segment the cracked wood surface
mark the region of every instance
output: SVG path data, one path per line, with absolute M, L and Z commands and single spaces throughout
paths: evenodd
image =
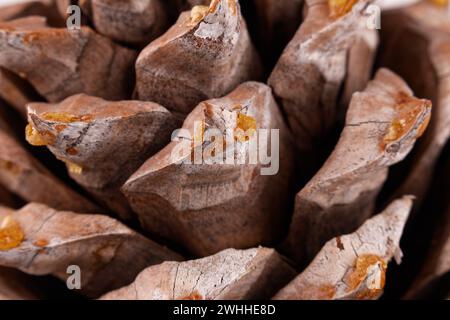
M 281 56 L 270 77 L 268 82 L 273 87 L 275 96 L 279 99 L 286 114 L 290 126 L 295 136 L 295 141 L 298 147 L 306 152 L 311 151 L 315 142 L 325 139 L 343 111 L 338 107 L 339 91 L 342 86 L 346 85 L 346 96 L 350 95 L 352 90 L 365 85 L 356 81 L 365 80 L 372 66 L 373 53 L 377 44 L 377 39 L 372 31 L 367 30 L 366 24 L 367 18 L 364 11 L 371 0 L 358 1 L 350 12 L 336 19 L 331 17 L 328 2 L 324 0 L 305 0 L 306 16 L 298 31 Z M 356 57 L 349 52 L 357 50 L 365 55 Z M 354 71 L 350 70 L 347 75 L 347 65 L 357 67 Z M 353 76 L 357 79 L 349 79 L 345 82 L 347 76 Z
M 80 0 L 78 2 L 83 11 L 91 20 L 97 32 L 116 41 L 132 44 L 145 45 L 163 33 L 168 24 L 167 14 L 164 7 L 164 0 L 124 0 L 120 1 L 114 0 Z
M 30 82 L 37 91 L 41 95 L 51 102 L 57 102 L 76 93 L 85 93 L 112 100 L 118 100 L 128 98 L 131 93 L 130 83 L 132 78 L 133 64 L 136 57 L 135 52 L 115 44 L 110 40 L 97 34 L 88 27 L 82 27 L 81 30 L 72 32 L 65 28 L 51 28 L 20 23 L 16 20 L 0 23 L 0 66 L 13 72 Z
M 275 300 L 317 300 L 362 299 L 376 299 L 382 294 L 385 281 L 387 265 L 392 258 L 401 259 L 401 253 L 399 245 L 403 230 L 411 209 L 413 197 L 407 196 L 393 202 L 382 213 L 377 215 L 366 222 L 354 233 L 335 238 L 327 242 L 308 267 L 289 284 L 274 296 Z
M 288 218 L 287 211 L 290 184 L 293 162 L 290 136 L 282 120 L 279 110 L 268 86 L 254 82 L 248 82 L 240 86 L 226 97 L 203 102 L 196 107 L 187 118 L 183 126 L 193 139 L 187 139 L 182 131 L 169 145 L 147 161 L 124 185 L 123 190 L 133 209 L 137 212 L 143 228 L 181 245 L 197 256 L 212 254 L 229 247 L 246 248 L 261 244 L 270 243 L 279 238 Z M 208 140 L 203 141 L 203 132 L 197 133 L 194 125 L 201 124 L 206 128 L 218 130 L 223 136 L 225 129 L 236 130 L 238 123 L 236 117 L 245 119 L 254 124 L 256 131 L 252 137 L 254 143 L 260 129 L 279 129 L 279 172 L 275 175 L 262 175 L 266 166 L 258 160 L 255 164 L 245 161 L 249 153 L 250 141 L 236 141 L 236 148 L 228 148 L 221 135 L 215 143 L 208 144 Z M 226 154 L 230 155 L 232 162 L 228 164 L 214 162 L 218 159 L 225 159 Z M 188 164 L 185 160 L 192 160 L 193 155 L 200 157 L 201 162 Z M 260 153 L 266 152 L 267 146 L 261 143 Z M 277 138 L 273 136 L 268 139 L 268 143 Z
M 148 268 L 139 274 L 135 281 L 130 285 L 104 295 L 101 299 L 106 300 L 227 300 L 250 299 L 267 299 L 278 289 L 295 276 L 295 272 L 282 256 L 272 249 L 259 247 L 254 249 L 242 250 L 229 249 L 202 259 L 183 262 L 166 262 L 160 265 Z
M 77 214 L 72 212 L 58 211 L 41 204 L 30 203 L 18 211 L 6 210 L 0 210 L 0 220 L 9 219 L 17 223 L 23 236 L 18 243 L 14 243 L 12 248 L 0 247 L 0 265 L 15 268 L 32 275 L 44 275 L 51 274 L 65 281 L 69 276 L 66 272 L 69 265 L 78 265 L 81 270 L 81 287 L 82 292 L 94 297 L 111 290 L 130 283 L 140 271 L 151 265 L 160 263 L 167 260 L 181 260 L 179 255 L 138 234 L 114 219 L 100 215 Z
M 304 263 L 313 257 L 326 241 L 338 235 L 351 232 L 361 225 L 372 214 L 376 198 L 388 175 L 388 167 L 404 159 L 413 147 L 417 139 L 422 135 L 426 128 L 431 115 L 431 101 L 414 98 L 406 83 L 395 74 L 386 69 L 381 69 L 363 92 L 354 94 L 347 114 L 346 125 L 333 152 L 321 169 L 297 195 L 295 209 L 285 247 L 295 261 Z
M 28 105 L 28 114 L 29 124 L 27 138 L 32 145 L 47 145 L 50 151 L 60 160 L 65 162 L 72 178 L 122 218 L 129 218 L 133 215 L 128 204 L 120 189 L 129 177 L 151 156 L 161 149 L 169 142 L 173 130 L 178 127 L 178 121 L 163 107 L 152 102 L 129 101 L 110 102 L 102 99 L 81 94 L 70 97 L 58 104 L 33 103 Z
M 135 92 L 137 99 L 157 102 L 174 112 L 186 115 L 200 102 L 210 98 L 223 96 L 228 93 L 241 83 L 250 80 L 257 80 L 260 75 L 260 64 L 259 59 L 250 39 L 244 19 L 241 15 L 240 6 L 237 0 L 213 0 L 210 7 L 182 13 L 175 25 L 162 36 L 151 43 L 140 54 L 136 63 L 136 74 L 137 80 Z

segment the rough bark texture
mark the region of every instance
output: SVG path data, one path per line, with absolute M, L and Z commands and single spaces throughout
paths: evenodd
M 400 260 L 401 252 L 399 245 L 400 239 L 412 205 L 412 197 L 405 197 L 392 203 L 385 211 L 364 223 L 357 231 L 351 234 L 338 237 L 328 241 L 309 266 L 289 284 L 276 295 L 275 299 L 281 300 L 292 299 L 299 300 L 322 299 L 326 300 L 349 299 L 377 299 L 382 293 L 385 282 L 387 265 L 394 256 Z
M 130 285 L 107 294 L 101 298 L 107 300 L 227 300 L 250 299 L 267 299 L 279 288 L 295 276 L 295 272 L 285 259 L 272 249 L 259 247 L 254 249 L 242 250 L 228 249 L 217 254 L 206 258 L 178 263 L 174 262 L 166 262 L 160 265 L 148 268 L 139 274 L 135 281 Z
M 271 243 L 279 238 L 286 222 L 289 191 L 289 174 L 292 169 L 292 151 L 289 147 L 291 141 L 269 87 L 255 82 L 249 82 L 240 86 L 228 96 L 220 99 L 209 100 L 198 105 L 187 118 L 183 126 L 191 135 L 192 139 L 183 138 L 185 133 L 180 132 L 178 138 L 144 164 L 124 185 L 123 190 L 133 208 L 138 214 L 144 228 L 173 241 L 183 246 L 196 255 L 202 256 L 214 253 L 229 247 L 238 248 L 246 248 L 261 244 Z M 279 172 L 275 175 L 263 175 L 265 166 L 259 160 L 253 164 L 248 161 L 238 164 L 249 154 L 250 140 L 237 141 L 235 148 L 229 147 L 221 140 L 209 144 L 208 139 L 203 139 L 202 133 L 195 129 L 196 124 L 205 124 L 206 129 L 216 129 L 225 136 L 226 129 L 233 130 L 241 129 L 235 117 L 246 119 L 255 125 L 254 129 L 280 129 L 279 149 L 280 155 Z M 224 154 L 220 149 L 225 145 L 225 152 L 231 153 L 231 164 L 215 163 L 216 159 L 224 159 Z M 251 141 L 256 141 L 259 131 L 250 136 Z M 260 143 L 261 152 L 266 152 L 267 147 Z M 188 165 L 185 160 L 191 160 L 194 155 L 194 161 Z M 273 139 L 277 136 L 270 136 L 268 144 Z M 199 164 L 195 159 L 201 159 Z
M 120 187 L 147 159 L 158 151 L 170 141 L 172 131 L 178 127 L 178 123 L 166 109 L 154 103 L 149 102 L 129 101 L 110 102 L 102 99 L 84 95 L 75 95 L 57 104 L 29 104 L 28 111 L 29 125 L 27 129 L 27 140 L 34 145 L 46 145 L 55 156 L 66 163 L 71 177 L 106 205 L 123 218 L 131 217 L 131 211 L 126 200 L 120 191 Z
M 80 31 L 69 31 L 65 28 L 49 28 L 12 21 L 10 22 L 0 23 L 0 66 L 13 72 L 30 82 L 41 95 L 51 102 L 57 102 L 71 95 L 78 93 L 85 93 L 112 100 L 119 100 L 129 97 L 132 71 L 136 55 L 135 52 L 115 44 L 110 40 L 97 34 L 88 27 L 82 27 Z
M 366 28 L 366 18 L 363 11 L 371 1 L 358 1 L 351 12 L 337 18 L 332 17 L 326 0 L 305 0 L 306 13 L 305 19 L 296 34 L 283 53 L 269 79 L 269 83 L 274 89 L 275 96 L 279 99 L 286 114 L 290 126 L 295 136 L 295 140 L 299 148 L 307 152 L 311 151 L 316 143 L 327 136 L 342 112 L 339 108 L 339 90 L 345 84 L 347 65 L 352 65 L 355 58 L 351 54 L 349 62 L 349 51 L 356 41 L 360 42 L 353 50 L 364 44 L 365 50 L 364 57 L 357 57 L 365 62 L 358 65 L 358 71 L 354 76 L 365 78 L 372 65 L 373 52 L 377 44 L 376 36 Z M 350 81 L 347 87 L 351 88 L 355 87 L 354 81 Z M 359 86 L 365 86 L 362 82 Z
M 136 74 L 137 78 L 136 95 L 140 100 L 153 101 L 161 104 L 172 111 L 186 115 L 200 102 L 210 98 L 224 96 L 244 81 L 258 79 L 260 75 L 260 64 L 257 54 L 252 45 L 245 22 L 241 15 L 240 6 L 237 0 L 213 0 L 210 7 L 182 13 L 175 25 L 162 36 L 146 47 L 140 54 L 136 63 Z
M 387 177 L 388 167 L 403 160 L 413 147 L 416 141 L 425 131 L 431 115 L 431 101 L 414 98 L 406 83 L 400 78 L 386 69 L 381 69 L 364 91 L 353 96 L 347 115 L 345 127 L 335 149 L 321 169 L 296 196 L 295 210 L 287 240 L 287 249 L 295 260 L 304 263 L 313 257 L 325 242 L 336 236 L 354 231 L 372 214 L 376 198 Z
M 163 6 L 164 0 L 127 0 L 123 1 L 111 0 L 80 0 L 79 4 L 82 8 L 84 13 L 90 18 L 95 28 L 99 33 L 116 41 L 132 44 L 145 45 L 163 33 L 168 21 L 166 12 Z
M 15 212 L 8 210 L 0 210 L 1 225 L 0 234 L 0 265 L 19 269 L 29 274 L 38 275 L 52 274 L 65 281 L 69 276 L 66 269 L 72 265 L 80 266 L 81 273 L 81 290 L 91 296 L 97 296 L 108 291 L 130 283 L 142 269 L 151 265 L 160 263 L 167 260 L 181 260 L 180 256 L 169 250 L 136 233 L 117 221 L 106 216 L 98 215 L 77 214 L 72 212 L 57 211 L 44 205 L 32 203 Z

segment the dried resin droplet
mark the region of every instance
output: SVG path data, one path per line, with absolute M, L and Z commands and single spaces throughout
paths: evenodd
M 45 247 L 49 244 L 48 240 L 44 239 L 39 239 L 33 242 L 33 243 L 35 246 L 44 248 Z
M 232 14 L 232 15 L 236 16 L 237 12 L 237 7 L 236 0 L 227 0 L 227 5 L 230 10 Z M 209 13 L 213 13 L 217 11 L 218 6 L 220 2 L 220 0 L 212 0 L 211 4 L 210 5 L 208 14 Z
M 403 80 L 387 69 L 380 69 L 376 74 L 375 79 L 369 83 L 365 90 L 353 96 L 347 112 L 346 125 L 332 153 L 319 171 L 297 194 L 295 208 L 286 245 L 291 254 L 298 262 L 311 260 L 326 242 L 335 237 L 347 234 L 359 226 L 373 214 L 374 203 L 389 173 L 389 168 L 403 160 L 413 148 L 431 112 L 430 101 L 413 98 L 411 90 Z M 338 247 L 334 244 L 335 248 L 346 246 L 342 242 Z M 330 193 L 332 197 L 323 197 Z M 352 196 L 348 196 L 350 189 Z
M 227 2 L 229 7 L 231 11 L 234 16 L 237 14 L 237 9 L 236 0 L 228 0 Z
M 317 295 L 318 299 L 323 300 L 327 300 L 331 299 L 335 296 L 336 292 L 336 288 L 334 286 L 330 285 L 323 285 L 317 289 Z
M 80 122 L 89 122 L 93 119 L 91 115 L 85 115 L 81 116 L 73 115 L 66 113 L 52 112 L 48 112 L 44 114 L 43 113 L 42 118 L 45 120 L 59 122 L 65 123 Z
M 353 7 L 358 1 L 359 0 L 330 0 L 328 1 L 330 12 L 330 17 L 333 18 L 338 18 L 350 12 Z
M 447 6 L 448 6 L 448 0 L 430 0 L 433 4 L 444 7 Z
M 78 154 L 78 153 L 77 149 L 73 147 L 70 147 L 66 149 L 66 153 L 73 156 Z
M 237 119 L 237 123 L 235 131 L 235 137 L 237 141 L 243 142 L 248 141 L 253 136 L 256 131 L 257 126 L 256 123 L 256 119 L 253 118 L 242 113 L 238 113 Z
M 399 100 L 399 102 L 396 108 L 397 116 L 392 122 L 382 142 L 382 149 L 385 149 L 388 144 L 399 140 L 411 131 L 420 119 L 423 115 L 425 118 L 418 129 L 417 138 L 421 137 L 425 131 L 430 121 L 431 115 L 429 111 L 432 106 L 431 102 L 427 100 L 422 100 L 407 96 L 406 94 L 402 94 Z
M 0 251 L 0 265 L 20 270 L 26 274 L 35 275 L 52 275 L 66 282 L 67 278 L 66 270 L 68 265 L 77 264 L 83 272 L 83 285 L 79 292 L 92 298 L 131 283 L 144 268 L 162 263 L 166 261 L 179 261 L 183 259 L 180 255 L 135 232 L 116 220 L 107 216 L 99 214 L 82 214 L 69 211 L 59 211 L 42 204 L 31 203 L 14 212 L 8 208 L 2 209 L 0 221 Z M 119 278 L 115 275 L 117 270 L 121 270 Z M 3 283 L 0 278 L 0 297 Z
M 7 251 L 14 248 L 18 247 L 22 242 L 24 238 L 24 235 L 19 223 L 10 216 L 6 216 L 2 221 L 0 225 L 0 251 Z
M 55 137 L 55 143 L 51 145 L 50 151 L 59 160 L 65 162 L 71 177 L 88 191 L 104 205 L 124 219 L 129 219 L 133 214 L 126 201 L 120 192 L 120 188 L 129 176 L 150 156 L 155 153 L 168 142 L 174 129 L 178 127 L 180 121 L 174 117 L 162 106 L 149 102 L 131 101 L 110 101 L 80 93 L 55 104 L 47 103 L 28 103 L 28 122 L 41 135 L 47 131 L 52 133 Z
M 197 121 L 195 124 L 194 128 L 193 147 L 199 145 L 201 145 L 204 141 L 204 136 L 206 128 L 206 124 L 205 121 Z
M 386 276 L 387 264 L 398 255 L 400 241 L 413 204 L 413 196 L 406 196 L 392 202 L 384 211 L 369 219 L 354 232 L 329 240 L 312 261 L 298 276 L 274 296 L 274 300 L 372 300 L 377 299 L 382 295 Z M 340 243 L 343 249 L 338 248 L 335 243 Z
M 209 12 L 212 13 L 214 13 L 217 9 L 218 4 L 220 3 L 220 0 L 212 0 L 210 4 L 210 8 Z
M 43 137 L 39 134 L 39 133 L 32 125 L 28 124 L 26 127 L 26 139 L 28 143 L 34 146 L 46 146 L 47 144 Z
M 66 165 L 69 172 L 75 174 L 82 174 L 83 172 L 83 168 L 79 165 L 72 162 L 66 161 Z
M 230 247 L 250 247 L 273 241 L 275 234 L 281 234 L 281 226 L 285 220 L 279 216 L 289 211 L 284 209 L 289 202 L 287 198 L 290 181 L 289 173 L 293 167 L 293 151 L 290 147 L 290 137 L 288 129 L 284 124 L 280 110 L 273 97 L 270 87 L 259 82 L 246 82 L 224 97 L 201 102 L 189 115 L 177 135 L 168 145 L 146 161 L 128 180 L 121 189 L 139 218 L 143 228 L 181 245 L 197 256 L 207 256 Z M 257 127 L 262 130 L 279 129 L 280 164 L 276 173 L 266 173 L 268 168 L 255 157 L 253 140 L 249 142 L 237 142 L 236 131 L 253 131 Z M 155 217 L 162 210 L 166 213 L 157 224 Z M 193 291 L 187 289 L 174 297 L 184 297 Z M 198 290 L 205 296 L 206 291 Z M 155 197 L 162 200 L 154 201 Z
M 199 22 L 203 20 L 205 16 L 209 13 L 209 6 L 199 5 L 198 6 L 194 6 L 191 10 L 191 18 L 190 25 L 194 26 L 198 24 Z
M 189 296 L 186 296 L 178 300 L 203 300 L 203 296 L 197 291 L 192 292 Z
M 364 298 L 377 297 L 382 291 L 385 284 L 386 262 L 380 256 L 368 254 L 360 256 L 357 258 L 354 270 L 352 272 L 348 277 L 347 282 L 349 286 L 348 291 L 352 291 L 361 286 L 362 283 L 365 282 L 365 287 L 366 288 L 357 293 L 359 298 Z

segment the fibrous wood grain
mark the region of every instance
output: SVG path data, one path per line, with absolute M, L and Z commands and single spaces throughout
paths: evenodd
M 141 100 L 157 102 L 166 107 L 171 111 L 186 115 L 199 103 L 210 98 L 223 96 L 245 81 L 258 79 L 260 75 L 260 66 L 259 59 L 250 39 L 245 22 L 241 14 L 239 2 L 235 0 L 214 0 L 209 7 L 195 7 L 189 12 L 182 13 L 175 25 L 162 36 L 151 43 L 141 52 L 136 63 L 136 96 Z
M 373 30 L 367 30 L 367 18 L 364 11 L 371 1 L 357 1 L 352 10 L 342 16 L 334 17 L 326 0 L 306 0 L 305 4 L 307 15 L 296 34 L 284 51 L 273 71 L 268 82 L 273 87 L 275 96 L 279 99 L 286 114 L 290 126 L 295 136 L 295 142 L 301 150 L 309 154 L 317 142 L 325 139 L 343 111 L 339 107 L 339 91 L 345 84 L 347 88 L 347 102 L 352 90 L 364 87 L 364 81 L 360 83 L 356 80 L 349 79 L 345 81 L 348 76 L 353 76 L 367 81 L 377 43 L 377 38 Z M 356 50 L 364 54 L 355 58 L 350 52 Z M 356 63 L 353 59 L 362 59 L 362 63 Z M 351 71 L 347 65 L 355 67 Z
M 147 159 L 158 151 L 169 142 L 173 130 L 178 127 L 178 121 L 163 107 L 151 102 L 129 101 L 121 101 L 113 102 L 86 95 L 74 95 L 57 104 L 36 103 L 28 105 L 28 113 L 29 125 L 27 129 L 27 139 L 31 144 L 39 146 L 46 145 L 57 158 L 65 162 L 72 178 L 123 218 L 130 218 L 132 213 L 125 198 L 120 191 L 120 187 Z
M 304 300 L 317 299 L 321 300 L 360 299 L 377 299 L 382 293 L 385 282 L 388 263 L 394 257 L 399 260 L 401 256 L 399 245 L 403 230 L 412 206 L 412 197 L 405 197 L 395 201 L 380 214 L 367 221 L 354 233 L 338 237 L 331 240 L 325 245 L 307 268 L 289 284 L 276 295 L 274 299 L 283 300 L 289 299 Z
M 123 190 L 133 209 L 137 212 L 142 225 L 145 229 L 178 243 L 196 255 L 201 256 L 212 254 L 229 247 L 246 248 L 263 243 L 270 243 L 279 238 L 288 217 L 288 212 L 284 209 L 289 205 L 290 179 L 293 163 L 292 151 L 289 147 L 291 140 L 269 87 L 254 81 L 242 85 L 227 96 L 203 102 L 194 109 L 184 122 L 183 129 L 169 145 L 147 161 L 124 185 Z M 248 159 L 252 143 L 257 141 L 261 129 L 267 129 L 266 140 L 274 155 L 279 151 L 279 163 L 263 164 L 259 159 L 253 163 Z M 247 132 L 246 126 L 253 127 L 248 140 L 244 138 L 231 146 L 226 133 L 242 128 Z M 219 130 L 220 136 L 212 143 L 209 138 L 203 139 L 204 129 Z M 267 154 L 267 145 L 260 143 L 259 153 Z M 279 129 L 279 134 L 273 135 L 269 129 Z M 276 174 L 268 175 L 273 168 Z M 235 142 L 236 136 L 231 138 L 231 143 Z
M 296 196 L 295 210 L 286 243 L 288 250 L 296 261 L 304 263 L 313 257 L 325 242 L 336 236 L 354 231 L 372 214 L 376 198 L 388 175 L 388 167 L 404 159 L 413 147 L 417 139 L 424 133 L 431 116 L 431 102 L 413 97 L 411 90 L 401 78 L 386 69 L 381 69 L 364 91 L 354 94 L 347 114 L 346 125 L 333 152 L 321 169 Z
M 15 268 L 32 275 L 41 275 L 52 274 L 65 281 L 69 276 L 67 270 L 69 266 L 74 265 L 80 268 L 81 291 L 91 296 L 97 296 L 108 291 L 130 283 L 141 270 L 151 265 L 160 263 L 166 260 L 181 260 L 179 255 L 131 230 L 114 219 L 100 215 L 79 214 L 71 212 L 54 210 L 44 205 L 32 203 L 17 211 L 2 209 L 0 213 L 1 226 L 0 233 L 0 265 Z
M 281 286 L 294 277 L 295 272 L 285 259 L 272 249 L 259 247 L 254 249 L 242 250 L 228 249 L 212 256 L 197 260 L 182 262 L 166 262 L 160 265 L 149 268 L 140 273 L 134 282 L 130 285 L 104 295 L 101 299 L 108 300 L 227 300 L 250 299 L 266 299 Z
M 70 31 L 65 28 L 50 28 L 42 26 L 30 25 L 22 20 L 20 22 L 14 21 L 0 23 L 0 66 L 11 71 L 30 82 L 40 95 L 52 102 L 57 102 L 76 93 L 85 93 L 112 100 L 124 99 L 130 97 L 133 66 L 136 56 L 135 52 L 120 46 L 108 39 L 99 35 L 88 27 L 83 27 L 78 31 Z

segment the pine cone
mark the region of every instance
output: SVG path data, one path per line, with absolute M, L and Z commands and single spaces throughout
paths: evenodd
M 402 1 L 338 0 L 36 0 L 0 8 L 0 300 L 70 298 L 137 300 L 268 299 L 283 300 L 447 299 L 450 294 L 450 77 L 450 21 L 446 8 L 448 1 L 420 0 L 413 4 Z

